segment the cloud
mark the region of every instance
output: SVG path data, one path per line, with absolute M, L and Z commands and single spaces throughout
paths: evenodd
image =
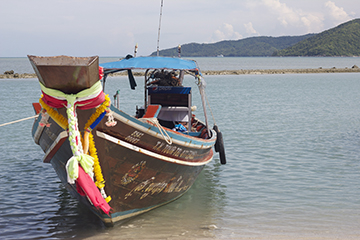
M 332 21 L 336 24 L 346 21 L 351 19 L 349 15 L 345 12 L 343 8 L 341 7 L 336 6 L 334 2 L 330 1 L 329 1 L 325 3 L 325 6 L 328 11 L 328 14 Z
M 213 41 L 230 40 L 234 40 L 241 39 L 242 37 L 242 35 L 234 30 L 233 26 L 231 24 L 225 23 L 224 23 L 221 28 L 214 31 L 212 39 Z
M 253 26 L 252 22 L 248 22 L 250 23 L 245 23 L 244 25 L 246 29 L 246 32 L 250 35 L 260 35 L 253 27 Z
M 288 29 L 290 28 L 305 29 L 306 32 L 315 32 L 320 31 L 323 27 L 323 21 L 324 19 L 322 14 L 318 13 L 309 12 L 305 12 L 301 9 L 295 9 L 288 7 L 285 3 L 281 3 L 280 0 L 262 0 L 263 5 L 268 8 L 270 14 L 275 15 L 278 21 L 282 27 Z
M 300 19 L 298 15 L 294 10 L 290 8 L 284 3 L 280 3 L 280 1 L 278 0 L 262 0 L 263 4 L 269 8 L 272 12 L 278 16 L 278 19 L 283 26 L 288 26 L 289 24 L 293 24 L 299 22 Z
M 324 26 L 323 21 L 324 19 L 322 15 L 320 14 L 304 14 L 300 16 L 300 20 L 303 27 L 304 26 L 306 28 L 307 32 L 312 32 L 310 33 L 318 32 L 322 30 Z

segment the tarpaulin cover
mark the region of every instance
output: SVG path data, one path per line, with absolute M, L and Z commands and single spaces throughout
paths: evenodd
M 162 57 L 137 57 L 133 58 L 125 59 L 119 61 L 113 62 L 103 63 L 99 65 L 104 68 L 105 72 L 113 72 L 111 70 L 115 70 L 138 69 L 171 69 L 184 70 L 188 70 L 197 71 L 197 65 L 195 61 L 178 58 Z

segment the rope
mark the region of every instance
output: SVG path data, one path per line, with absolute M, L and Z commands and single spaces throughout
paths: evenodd
M 210 137 L 210 132 L 208 120 L 206 106 L 207 102 L 206 102 L 207 100 L 205 92 L 206 82 L 204 80 L 200 80 L 202 79 L 200 74 L 197 74 L 196 77 L 196 79 L 199 81 L 196 83 L 198 86 L 201 97 L 201 99 L 203 107 L 204 114 L 205 120 L 205 124 L 207 131 L 207 132 Z M 213 119 L 214 121 L 214 116 Z
M 204 97 L 205 95 L 206 102 L 210 110 L 213 120 L 216 126 L 216 122 L 210 105 L 206 94 L 204 90 L 203 92 Z M 202 82 L 201 81 L 201 76 L 199 75 L 194 76 L 196 77 L 198 81 L 196 82 L 195 82 L 198 86 L 200 91 L 201 85 L 204 83 Z
M 27 120 L 38 117 L 40 115 L 36 115 L 34 116 L 33 116 L 21 119 L 6 123 L 0 125 L 0 127 L 8 125 L 19 122 Z
M 78 128 L 78 121 L 75 104 L 76 98 L 74 95 L 68 95 L 67 98 L 68 105 L 66 110 L 68 118 L 68 128 L 69 134 L 68 138 L 73 155 L 67 162 L 66 169 L 69 184 L 74 184 L 76 179 L 78 179 L 79 175 L 79 163 L 85 172 L 93 179 L 93 168 L 94 162 L 92 157 L 84 153 L 81 141 L 81 137 L 80 132 Z
M 165 129 L 161 126 L 157 119 L 158 118 L 143 118 L 138 120 L 146 121 L 147 120 L 153 123 L 159 130 L 165 141 L 170 145 L 172 144 L 172 140 Z
M 208 106 L 210 110 L 214 123 L 216 126 L 216 122 L 211 108 L 206 94 L 204 93 L 206 100 Z

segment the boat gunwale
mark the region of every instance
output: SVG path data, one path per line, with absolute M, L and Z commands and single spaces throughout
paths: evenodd
M 193 136 L 180 133 L 172 130 L 167 127 L 165 130 L 171 138 L 172 142 L 178 145 L 198 149 L 208 149 L 213 147 L 215 143 L 216 139 L 216 132 L 210 128 L 211 134 L 211 138 L 207 139 L 200 138 Z M 124 112 L 115 108 L 117 111 L 113 110 L 113 115 L 115 119 L 120 121 L 152 136 L 158 138 L 162 140 L 164 139 L 161 134 L 161 133 L 157 127 L 149 123 L 143 122 L 136 118 L 131 116 Z M 188 143 L 185 139 L 189 139 Z

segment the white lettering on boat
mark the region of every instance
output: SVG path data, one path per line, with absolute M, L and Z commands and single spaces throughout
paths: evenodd
M 189 150 L 185 150 L 179 147 L 170 145 L 160 141 L 158 141 L 156 145 L 153 148 L 153 150 L 161 152 L 162 154 L 173 155 L 171 156 L 187 159 L 194 159 L 195 155 L 196 155 L 196 151 Z
M 142 182 L 133 188 L 130 192 L 125 195 L 125 199 L 126 199 L 131 196 L 136 192 L 141 194 L 140 199 L 140 200 L 150 195 L 153 195 L 158 194 L 164 192 L 164 193 L 168 193 L 186 191 L 190 186 L 184 183 L 182 176 L 178 176 L 180 177 L 174 177 L 168 182 L 164 181 L 160 182 L 154 182 L 155 178 L 156 177 L 153 177 L 149 179 Z
M 134 132 L 125 138 L 125 140 L 131 143 L 135 144 L 140 141 L 141 137 L 145 134 L 137 131 L 134 131 Z

